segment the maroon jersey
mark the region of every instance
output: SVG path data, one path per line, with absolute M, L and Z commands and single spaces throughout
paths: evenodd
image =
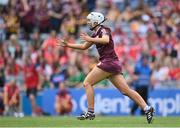
M 99 60 L 101 61 L 106 60 L 112 61 L 117 60 L 118 60 L 118 58 L 115 52 L 114 47 L 114 43 L 111 35 L 111 31 L 110 29 L 103 26 L 99 26 L 101 27 L 91 36 L 94 37 L 98 37 L 100 38 L 104 35 L 108 35 L 109 37 L 109 43 L 107 44 L 96 44 L 96 47 L 100 56 Z
M 93 38 L 97 37 L 101 38 L 104 35 L 108 35 L 109 37 L 109 43 L 105 44 L 96 44 L 96 47 L 100 56 L 99 61 L 100 59 L 100 63 L 97 64 L 97 68 L 98 67 L 107 72 L 113 73 L 114 74 L 121 73 L 121 66 L 118 58 L 115 52 L 114 47 L 114 43 L 112 38 L 111 31 L 110 29 L 103 26 L 100 26 L 98 30 L 92 35 Z

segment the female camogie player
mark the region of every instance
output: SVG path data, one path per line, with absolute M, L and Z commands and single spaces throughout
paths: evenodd
M 91 120 L 95 118 L 94 107 L 94 92 L 93 85 L 94 85 L 100 81 L 105 79 L 108 78 L 121 93 L 129 97 L 133 100 L 144 110 L 146 115 L 147 115 L 147 119 L 148 123 L 151 123 L 152 121 L 153 116 L 154 112 L 154 108 L 150 106 L 148 106 L 140 95 L 135 91 L 130 88 L 129 87 L 126 82 L 124 77 L 123 76 L 121 66 L 119 62 L 118 58 L 114 50 L 114 45 L 111 33 L 111 30 L 108 28 L 103 26 L 102 23 L 106 20 L 103 14 L 102 14 L 98 12 L 91 12 L 87 17 L 87 24 L 91 30 L 95 31 L 91 37 L 89 35 L 85 34 L 81 34 L 80 37 L 84 42 L 83 44 L 72 44 L 60 39 L 57 40 L 58 44 L 64 47 L 68 47 L 70 48 L 83 50 L 87 49 L 94 44 L 95 44 L 97 49 L 100 56 L 99 61 L 100 61 L 91 71 L 87 76 L 84 81 L 84 86 L 87 98 L 88 106 L 88 112 L 84 113 L 77 117 L 78 119 L 82 120 L 89 119 Z

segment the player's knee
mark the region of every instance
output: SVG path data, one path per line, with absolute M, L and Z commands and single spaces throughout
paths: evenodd
M 91 86 L 91 83 L 86 81 L 85 80 L 83 84 L 84 88 L 89 88 L 87 87 Z
M 121 93 L 126 96 L 128 96 L 128 89 L 123 89 L 125 90 L 121 90 Z
M 29 97 L 30 100 L 34 100 L 35 99 L 34 95 L 30 94 Z
M 127 93 L 124 91 L 122 91 L 122 94 L 126 96 L 127 96 Z

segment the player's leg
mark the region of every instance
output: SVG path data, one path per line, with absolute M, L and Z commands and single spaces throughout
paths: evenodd
M 36 107 L 37 109 L 36 103 L 36 99 L 37 89 L 35 88 L 31 88 L 33 89 L 27 89 L 29 90 L 28 95 L 29 99 L 31 103 L 32 112 L 32 116 L 36 116 Z
M 131 115 L 134 115 L 136 110 L 138 109 L 138 104 L 134 102 L 131 109 Z
M 90 73 L 89 73 L 85 79 L 83 85 L 84 83 L 84 87 L 86 92 L 88 104 L 88 108 L 94 108 L 94 92 L 93 85 L 94 85 L 100 81 L 110 76 L 112 74 L 107 72 L 106 72 L 101 69 L 97 67 L 94 67 Z
M 36 108 L 36 104 L 35 97 L 33 94 L 30 94 L 29 97 L 31 103 L 32 113 L 33 117 L 34 116 L 36 112 L 35 113 Z
M 129 87 L 126 82 L 123 76 L 121 75 L 114 75 L 109 78 L 109 79 L 115 86 L 119 91 L 121 91 L 122 94 L 126 95 L 136 102 L 143 110 L 146 106 L 147 105 L 141 96 L 135 91 L 130 88 Z
M 131 115 L 134 115 L 135 112 L 138 108 L 138 104 L 134 102 L 131 109 Z M 135 90 L 138 94 L 142 95 L 141 94 L 140 91 L 141 93 L 141 88 L 136 88 Z M 143 97 L 142 96 L 142 98 L 143 98 Z M 142 109 L 141 108 L 141 110 L 142 110 Z
M 3 93 L 1 91 L 1 87 L 0 89 L 0 116 L 3 115 L 4 109 L 3 97 Z
M 130 88 L 129 87 L 126 82 L 123 76 L 119 74 L 120 75 L 113 75 L 109 77 L 109 79 L 115 86 L 115 87 L 125 95 L 129 97 L 134 101 L 144 110 L 147 115 L 147 119 L 148 123 L 151 123 L 154 111 L 154 109 L 146 104 L 142 97 L 135 91 Z
M 16 117 L 20 117 L 20 98 L 19 100 L 20 95 L 17 95 L 12 97 L 13 105 L 12 105 L 15 118 Z
M 60 99 L 59 96 L 56 96 L 55 100 L 56 98 L 55 103 L 55 110 L 59 115 L 61 112 L 62 108 L 60 103 Z
M 84 83 L 84 86 L 87 98 L 88 106 L 88 112 L 94 113 L 94 92 L 93 85 L 94 85 L 100 81 L 110 76 L 112 74 L 107 72 L 106 72 L 101 69 L 97 67 L 94 67 L 90 73 L 89 73 L 85 79 L 83 85 Z M 83 119 L 85 118 L 86 120 L 86 117 L 82 118 L 77 118 L 79 119 Z

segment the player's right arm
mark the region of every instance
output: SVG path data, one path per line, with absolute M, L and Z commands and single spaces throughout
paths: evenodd
M 76 44 L 68 43 L 64 40 L 59 39 L 57 40 L 58 46 L 60 46 L 67 47 L 75 49 L 84 50 L 88 49 L 91 45 L 92 46 L 93 43 L 89 42 L 85 42 L 82 44 Z

